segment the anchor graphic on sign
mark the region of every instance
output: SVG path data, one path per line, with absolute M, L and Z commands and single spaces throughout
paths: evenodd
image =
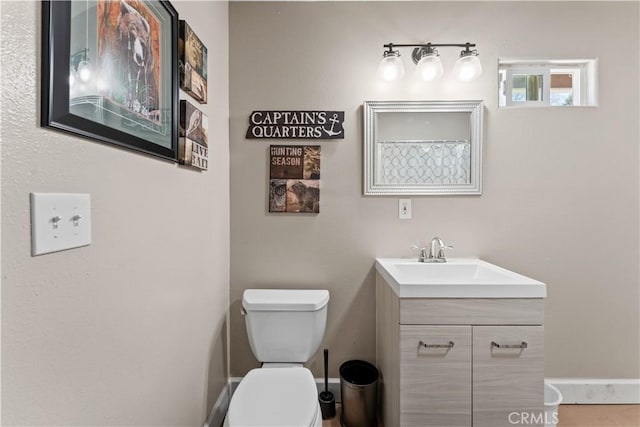
M 337 113 L 334 113 L 331 119 L 328 120 L 331 122 L 331 128 L 328 130 L 324 128 L 323 129 L 326 134 L 330 136 L 333 136 L 338 135 L 342 133 L 342 130 L 336 132 L 334 129 L 336 123 L 339 123 L 339 120 L 337 119 L 338 115 Z

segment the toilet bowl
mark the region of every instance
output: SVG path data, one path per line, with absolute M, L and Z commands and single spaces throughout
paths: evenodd
M 223 427 L 322 427 L 322 417 L 318 399 L 318 392 L 313 375 L 303 364 L 309 361 L 318 348 L 324 335 L 329 295 L 327 290 L 252 290 L 244 291 L 242 304 L 251 351 L 263 365 L 248 372 L 238 386 L 232 397 Z
M 263 367 L 251 370 L 243 379 L 233 395 L 223 427 L 322 427 L 322 418 L 315 381 L 311 373 L 307 368 L 299 367 L 267 368 Z

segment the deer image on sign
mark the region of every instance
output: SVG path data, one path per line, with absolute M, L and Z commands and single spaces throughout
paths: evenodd
M 246 135 L 246 139 L 344 139 L 344 111 L 253 111 L 250 116 L 250 123 Z

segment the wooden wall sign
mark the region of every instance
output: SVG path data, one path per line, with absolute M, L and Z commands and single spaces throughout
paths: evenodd
M 320 146 L 270 145 L 270 152 L 269 212 L 310 213 L 319 213 L 320 152 Z
M 188 100 L 180 100 L 179 142 L 178 147 L 178 163 L 206 170 L 208 167 L 208 121 L 207 116 L 194 106 Z
M 246 139 L 344 139 L 344 111 L 253 111 L 250 116 L 250 123 L 246 135 Z

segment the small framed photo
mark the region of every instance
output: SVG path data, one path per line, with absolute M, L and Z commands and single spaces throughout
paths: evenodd
M 207 103 L 207 49 L 199 38 L 184 20 L 179 20 L 179 58 L 180 80 L 180 87 L 188 93 L 201 104 Z

